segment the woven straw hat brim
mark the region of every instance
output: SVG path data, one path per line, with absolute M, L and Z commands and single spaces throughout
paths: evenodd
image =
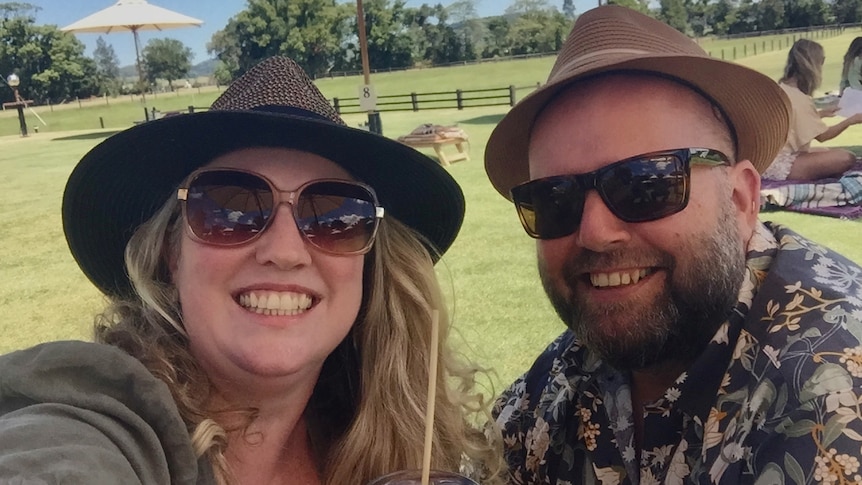
M 63 198 L 63 226 L 72 254 L 86 275 L 106 294 L 130 297 L 133 293 L 124 265 L 125 246 L 136 228 L 151 217 L 171 197 L 186 176 L 219 155 L 235 149 L 254 146 L 287 147 L 314 153 L 337 163 L 358 179 L 373 187 L 388 217 L 394 217 L 422 234 L 433 247 L 432 254 L 445 252 L 455 239 L 463 220 L 464 200 L 460 187 L 435 160 L 405 145 L 370 132 L 322 121 L 282 114 L 245 111 L 210 111 L 162 119 L 136 126 L 110 137 L 86 154 L 70 175 Z
M 737 160 L 750 160 L 761 174 L 769 165 L 785 142 L 789 125 L 789 102 L 777 83 L 760 73 L 736 64 L 706 57 L 671 54 L 652 54 L 647 56 L 625 52 L 597 58 L 562 68 L 552 81 L 530 94 L 508 112 L 492 132 L 485 153 L 486 171 L 493 185 L 504 197 L 511 199 L 510 188 L 529 180 L 528 152 L 529 138 L 536 117 L 555 95 L 573 82 L 610 71 L 635 71 L 652 73 L 674 78 L 699 90 L 723 110 L 737 136 Z

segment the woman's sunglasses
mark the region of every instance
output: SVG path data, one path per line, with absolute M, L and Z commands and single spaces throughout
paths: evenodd
M 684 210 L 688 202 L 690 186 L 690 164 L 720 165 L 729 164 L 728 157 L 719 151 L 702 148 L 686 148 L 651 153 L 632 157 L 584 174 L 564 175 L 536 179 L 512 188 L 511 194 L 524 229 L 531 237 L 539 239 L 553 239 L 569 235 L 577 231 L 581 221 L 587 191 L 595 189 L 610 211 L 617 217 L 626 222 L 643 222 L 656 220 Z
M 258 237 L 271 225 L 280 204 L 286 203 L 291 206 L 296 226 L 306 241 L 314 247 L 328 253 L 343 255 L 364 254 L 371 248 L 384 210 L 379 204 L 375 193 L 369 186 L 356 182 L 332 179 L 313 180 L 292 191 L 279 191 L 269 179 L 253 172 L 235 169 L 206 168 L 193 172 L 178 190 L 178 199 L 182 201 L 184 217 L 192 237 L 202 243 L 218 246 L 235 246 L 251 242 Z

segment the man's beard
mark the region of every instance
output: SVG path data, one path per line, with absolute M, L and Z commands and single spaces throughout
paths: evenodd
M 565 262 L 563 278 L 571 296 L 568 300 L 554 285 L 543 261 L 539 260 L 539 271 L 545 290 L 558 314 L 584 345 L 617 370 L 634 370 L 650 368 L 667 362 L 692 362 L 700 355 L 735 305 L 743 279 L 745 264 L 744 250 L 736 230 L 737 224 L 731 201 L 723 206 L 715 231 L 680 243 L 680 253 L 689 256 L 686 267 L 678 267 L 679 260 L 668 253 L 659 253 L 659 259 L 668 272 L 663 290 L 651 302 L 638 299 L 608 303 L 590 303 L 577 293 L 578 284 L 583 284 L 583 268 L 614 267 L 613 263 L 639 257 L 628 253 L 601 253 L 585 250 L 574 260 Z

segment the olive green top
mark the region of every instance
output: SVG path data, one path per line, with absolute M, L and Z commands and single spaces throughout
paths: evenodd
M 151 374 L 140 362 L 116 348 L 106 345 L 74 341 L 64 341 L 45 344 L 0 356 L 0 483 L 79 484 L 176 484 L 201 485 L 214 483 L 211 468 L 205 460 L 198 460 L 193 450 L 188 432 L 166 385 Z

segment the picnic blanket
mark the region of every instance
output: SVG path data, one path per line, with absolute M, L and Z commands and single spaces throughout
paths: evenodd
M 830 178 L 811 181 L 804 181 L 792 180 L 779 181 L 763 179 L 761 186 L 761 211 L 783 210 L 822 215 L 846 219 L 855 219 L 862 218 L 862 162 L 858 162 L 851 169 L 847 171 L 839 178 Z

